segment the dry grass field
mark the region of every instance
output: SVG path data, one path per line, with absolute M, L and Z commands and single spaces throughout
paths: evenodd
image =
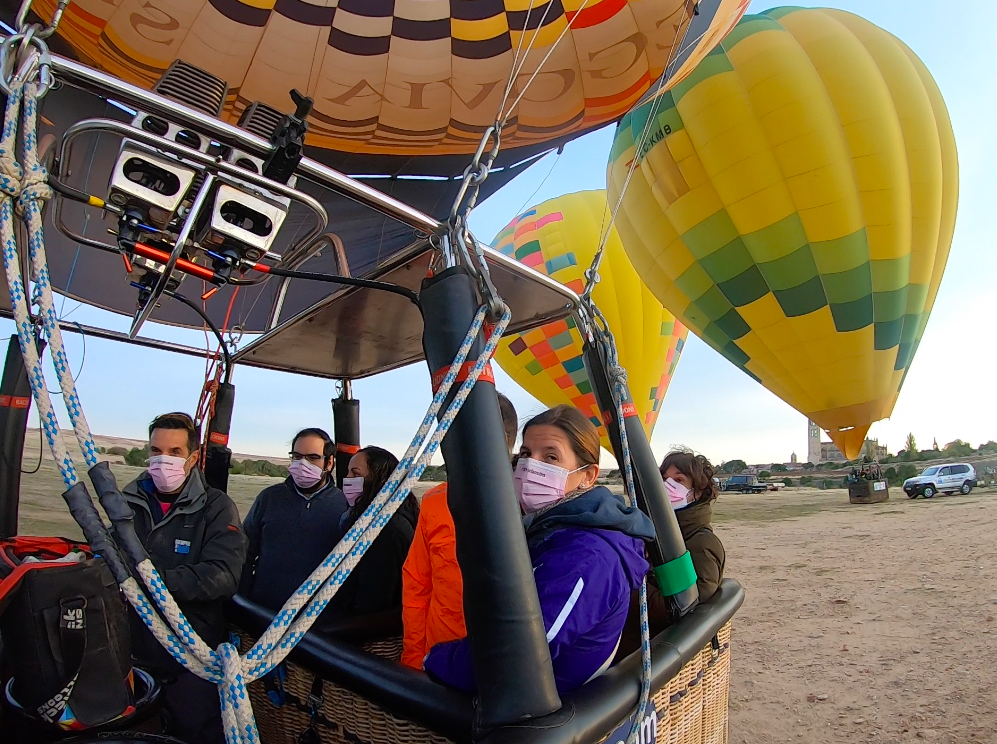
M 997 489 L 978 489 L 969 495 L 910 501 L 896 488 L 889 503 L 850 506 L 843 490 L 789 489 L 762 495 L 722 495 L 716 506 L 716 530 L 727 548 L 727 574 L 743 583 L 748 597 L 734 624 L 730 741 L 739 744 L 883 742 L 893 744 L 931 740 L 946 744 L 997 742 L 997 544 Z M 21 533 L 79 535 L 61 499 L 61 480 L 48 458 L 36 475 L 23 476 Z M 230 492 L 244 514 L 257 493 L 274 479 L 233 475 Z M 114 465 L 121 484 L 139 469 Z M 29 469 L 37 460 L 37 444 L 29 445 L 24 466 Z

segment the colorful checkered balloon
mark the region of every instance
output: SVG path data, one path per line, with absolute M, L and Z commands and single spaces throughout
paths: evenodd
M 621 362 L 627 371 L 631 394 L 648 436 L 656 423 L 665 394 L 685 342 L 687 329 L 671 315 L 641 282 L 613 229 L 610 234 L 593 299 L 603 312 L 616 339 Z M 589 267 L 609 218 L 605 191 L 586 191 L 555 198 L 521 214 L 496 236 L 491 246 L 578 292 L 582 292 L 584 271 Z M 603 446 L 612 451 L 582 359 L 582 340 L 573 320 L 568 318 L 522 334 L 505 336 L 495 356 L 501 367 L 522 387 L 549 407 L 564 403 L 574 405 L 599 427 Z

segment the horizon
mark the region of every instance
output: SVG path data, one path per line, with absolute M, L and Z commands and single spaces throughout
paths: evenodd
M 982 333 L 982 320 L 993 312 L 983 276 L 997 276 L 997 259 L 988 248 L 990 210 L 987 186 L 997 163 L 997 148 L 989 134 L 994 108 L 994 75 L 978 79 L 965 71 L 988 69 L 989 29 L 997 25 L 997 6 L 972 2 L 974 21 L 955 34 L 938 34 L 935 2 L 841 0 L 837 2 L 797 3 L 808 7 L 827 6 L 855 12 L 900 38 L 923 60 L 939 85 L 948 107 L 956 137 L 960 166 L 960 204 L 952 250 L 931 317 L 891 418 L 874 423 L 868 435 L 896 453 L 910 432 L 919 442 L 964 440 L 975 446 L 997 438 L 989 422 L 997 419 L 997 402 L 989 395 L 989 371 L 997 361 L 997 352 Z M 663 403 L 651 443 L 658 458 L 674 446 L 687 446 L 717 463 L 734 459 L 756 462 L 788 462 L 791 452 L 806 453 L 806 418 L 757 384 L 691 333 Z M 164 410 L 192 410 L 201 391 L 204 361 L 66 333 L 66 347 L 92 430 L 143 441 L 149 420 Z M 234 378 L 237 390 L 230 447 L 275 458 L 284 454 L 294 431 L 313 424 L 331 429 L 332 382 L 237 366 Z M 613 136 L 612 125 L 569 142 L 560 155 L 548 154 L 476 208 L 470 223 L 477 237 L 486 243 L 524 209 L 573 190 L 605 189 L 605 166 Z M 354 395 L 361 400 L 361 441 L 403 452 L 430 402 L 429 375 L 423 363 L 354 382 Z M 58 297 L 55 305 L 64 319 L 125 331 L 129 319 Z M 494 364 L 497 387 L 514 401 L 521 423 L 544 408 Z M 203 332 L 149 323 L 144 332 L 155 338 L 204 347 Z M 69 426 L 63 403 L 55 400 L 61 427 Z M 50 389 L 58 389 L 50 361 L 45 368 Z M 747 12 L 754 13 L 776 5 L 754 1 Z M 615 467 L 615 460 L 604 452 L 603 466 Z M 3 334 L 11 333 L 12 322 L 4 320 Z M 38 426 L 33 405 L 31 423 Z

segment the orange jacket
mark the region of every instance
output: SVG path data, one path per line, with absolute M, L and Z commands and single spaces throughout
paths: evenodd
M 444 483 L 428 491 L 423 499 L 413 541 L 403 568 L 402 600 L 404 633 L 402 663 L 413 668 L 421 670 L 425 656 L 434 645 L 466 637 L 466 631 L 462 601 L 462 577 L 456 556 L 454 523 L 447 504 L 447 485 Z

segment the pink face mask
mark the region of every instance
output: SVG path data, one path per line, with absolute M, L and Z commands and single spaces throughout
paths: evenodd
M 525 457 L 521 457 L 518 461 L 514 473 L 514 485 L 521 507 L 526 514 L 534 513 L 565 498 L 565 489 L 568 476 L 582 468 L 572 471 L 551 464 Z
M 355 505 L 362 493 L 364 488 L 364 477 L 351 477 L 343 479 L 343 493 L 348 503 L 351 507 Z
M 184 467 L 188 459 L 166 455 L 156 455 L 149 458 L 147 470 L 158 492 L 166 494 L 173 493 L 182 486 L 187 476 Z
M 323 476 L 324 471 L 316 465 L 304 459 L 293 460 L 288 469 L 291 476 L 295 484 L 300 488 L 310 488 L 320 482 Z
M 677 511 L 687 506 L 691 503 L 690 496 L 690 490 L 680 483 L 669 477 L 665 479 L 664 483 L 673 510 Z

